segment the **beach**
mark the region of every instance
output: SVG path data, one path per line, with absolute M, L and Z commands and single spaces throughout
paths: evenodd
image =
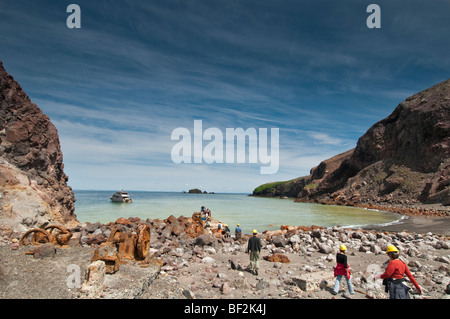
M 450 217 L 438 217 L 430 216 L 432 217 L 416 216 L 408 216 L 404 215 L 402 219 L 395 223 L 384 225 L 378 225 L 365 227 L 365 229 L 370 229 L 378 231 L 396 232 L 400 232 L 404 231 L 414 233 L 419 233 L 424 234 L 429 232 L 446 236 L 450 236 Z
M 258 232 L 262 245 L 258 276 L 251 274 L 249 270 L 249 257 L 247 253 L 248 233 L 237 241 L 232 228 L 230 237 L 219 236 L 216 230 L 217 220 L 213 221 L 211 230 L 201 231 L 190 218 L 169 216 L 166 220 L 132 218 L 128 219 L 122 218 L 106 225 L 85 223 L 71 230 L 76 241 L 67 246 L 48 244 L 37 246 L 17 246 L 17 241 L 3 233 L 0 249 L 0 259 L 6 260 L 2 267 L 3 279 L 0 283 L 1 298 L 24 298 L 39 299 L 46 295 L 50 298 L 81 299 L 240 299 L 387 299 L 381 281 L 373 281 L 373 269 L 380 273 L 388 260 L 385 251 L 389 244 L 395 244 L 401 252 L 403 259 L 425 291 L 423 295 L 411 294 L 412 298 L 439 299 L 449 297 L 445 290 L 449 281 L 450 247 L 447 236 L 438 234 L 439 230 L 447 231 L 448 218 L 433 218 L 411 217 L 404 219 L 405 223 L 380 227 L 380 231 L 332 227 L 283 226 L 277 230 Z M 126 229 L 141 224 L 150 225 L 151 239 L 147 258 L 140 260 L 123 259 L 117 272 L 105 274 L 105 268 L 95 268 L 92 260 L 95 249 L 111 249 L 115 247 L 105 242 L 114 228 L 118 226 L 126 233 Z M 348 295 L 348 288 L 343 281 L 338 295 L 333 294 L 335 258 L 337 250 L 343 242 L 347 246 L 355 295 Z M 68 265 L 79 267 L 81 289 L 67 286 L 68 274 Z M 404 232 L 406 227 L 422 231 L 426 233 Z M 90 277 L 103 280 L 89 282 Z M 87 275 L 91 271 L 96 271 L 96 275 Z M 41 271 L 51 269 L 48 273 Z

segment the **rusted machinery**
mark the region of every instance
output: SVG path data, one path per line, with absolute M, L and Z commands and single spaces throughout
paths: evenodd
M 105 262 L 107 274 L 116 272 L 119 268 L 120 263 L 122 259 L 133 260 L 144 260 L 147 256 L 150 244 L 151 234 L 150 226 L 146 224 L 140 224 L 132 228 L 124 227 L 121 225 L 117 225 L 113 228 L 107 241 L 101 245 L 99 249 L 95 250 L 94 255 L 91 261 L 102 260 Z
M 66 245 L 72 237 L 72 233 L 62 226 L 56 225 L 49 225 L 43 229 L 39 228 L 32 229 L 26 232 L 19 241 L 19 245 L 38 245 L 42 244 L 49 243 L 60 245 Z
M 115 244 L 118 250 L 118 254 L 120 258 L 132 260 L 143 260 L 147 255 L 149 248 L 150 243 L 151 233 L 149 225 L 143 224 L 138 224 L 137 227 L 127 232 L 123 231 L 122 227 L 117 227 L 112 230 L 110 235 L 107 241 L 109 243 Z

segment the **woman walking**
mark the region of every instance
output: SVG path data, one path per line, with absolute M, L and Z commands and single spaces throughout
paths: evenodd
M 337 265 L 334 269 L 334 275 L 336 278 L 334 287 L 333 292 L 334 295 L 338 294 L 341 280 L 343 275 L 344 276 L 345 276 L 350 295 L 354 295 L 354 290 L 351 282 L 351 278 L 350 268 L 347 262 L 347 258 L 346 253 L 347 249 L 345 245 L 344 244 L 340 246 L 340 250 L 339 251 L 336 255 L 336 259 Z

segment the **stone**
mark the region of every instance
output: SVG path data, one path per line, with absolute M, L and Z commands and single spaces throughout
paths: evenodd
M 204 246 L 212 246 L 216 243 L 216 239 L 212 236 L 207 234 L 203 234 L 203 235 L 198 236 L 195 241 L 195 245 Z
M 300 236 L 296 234 L 292 235 L 289 239 L 289 241 L 292 245 L 299 244 L 301 241 Z
M 284 247 L 286 245 L 286 241 L 284 237 L 285 236 L 274 236 L 273 238 L 272 236 L 272 241 L 273 245 L 275 245 L 277 247 Z
M 320 243 L 322 244 L 319 244 L 319 252 L 325 254 L 329 254 L 333 252 L 333 248 L 329 245 L 325 244 Z
M 230 263 L 231 269 L 236 270 L 242 270 L 242 269 L 241 265 L 238 262 L 234 260 L 230 260 Z
M 104 242 L 106 242 L 107 238 L 102 234 L 98 234 L 88 239 L 86 242 L 87 245 L 98 245 Z
M 215 259 L 211 257 L 207 256 L 207 257 L 202 258 L 202 263 L 211 264 L 215 263 Z
M 450 259 L 447 257 L 443 256 L 439 256 L 435 258 L 435 260 L 443 263 L 450 264 Z
M 36 247 L 33 251 L 33 254 L 34 258 L 40 258 L 53 257 L 56 253 L 56 249 L 54 245 L 50 243 L 47 243 Z
M 240 277 L 234 280 L 231 285 L 233 288 L 238 289 L 246 290 L 251 289 L 251 286 L 247 278 L 243 276 L 240 276 Z
M 319 271 L 315 272 L 302 274 L 299 276 L 292 278 L 292 280 L 298 287 L 304 291 L 308 292 L 312 292 L 320 290 L 322 281 L 324 280 L 328 282 L 334 282 L 334 276 L 332 272 L 328 271 Z
M 228 283 L 229 282 L 225 282 L 225 284 L 224 282 L 220 288 L 221 293 L 225 295 L 230 294 L 232 291 L 232 289 Z
M 81 286 L 80 292 L 85 295 L 86 298 L 98 298 L 102 292 L 104 288 L 104 283 L 106 271 L 105 262 L 100 260 L 97 260 L 89 265 L 88 270 L 87 279 L 85 283 Z
M 256 285 L 256 289 L 258 290 L 262 290 L 267 288 L 269 287 L 269 283 L 266 281 L 262 279 L 260 279 Z

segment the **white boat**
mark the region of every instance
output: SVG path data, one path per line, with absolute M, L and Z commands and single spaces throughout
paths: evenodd
M 132 201 L 132 200 L 127 192 L 126 192 L 122 190 L 115 193 L 111 196 L 110 195 L 110 199 L 114 202 L 129 203 L 133 202 Z

